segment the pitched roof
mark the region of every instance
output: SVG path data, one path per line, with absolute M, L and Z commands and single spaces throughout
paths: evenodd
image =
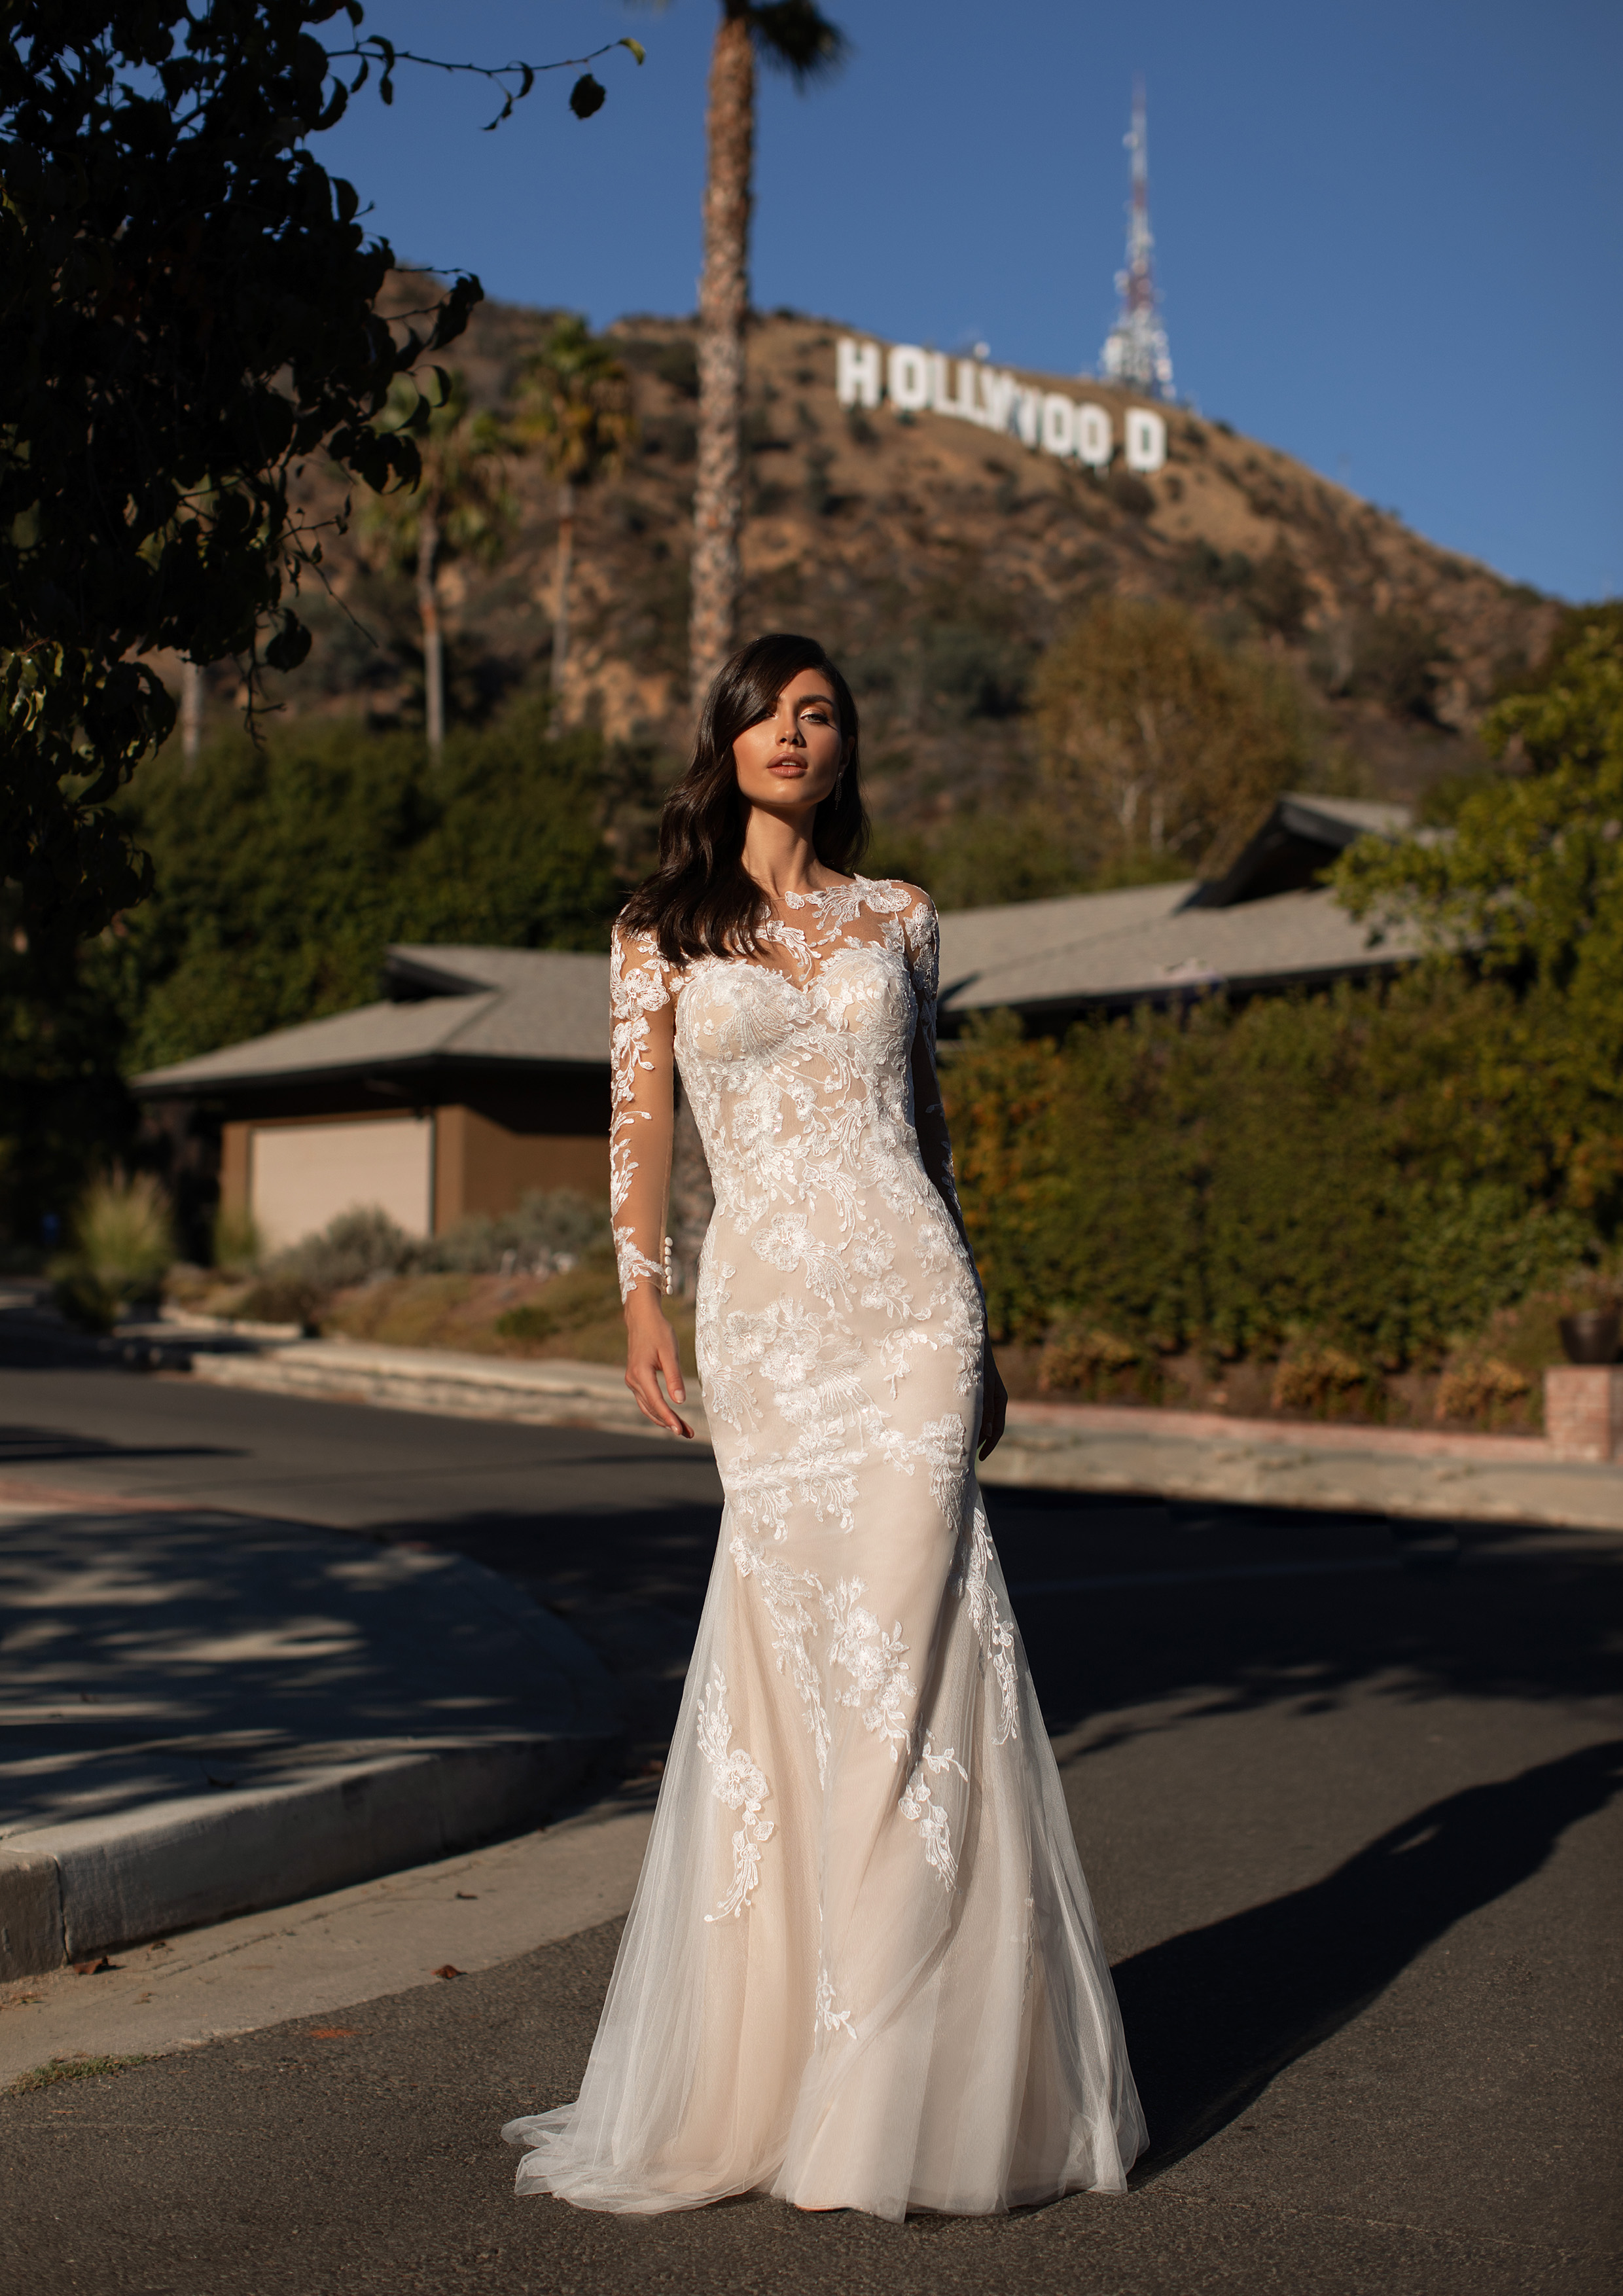
M 494 1063 L 606 1065 L 609 1056 L 608 957 L 594 954 L 473 947 L 391 947 L 383 968 L 389 999 L 226 1047 L 136 1077 L 132 1088 L 146 1098 L 221 1093 L 259 1086 L 434 1066 Z
M 1313 881 L 1335 853 L 1364 834 L 1399 835 L 1410 824 L 1406 808 L 1290 794 L 1280 800 L 1226 877 L 1211 884 L 1184 881 L 953 913 L 941 918 L 941 1013 L 947 1029 L 972 1012 L 1011 1007 L 1038 1024 L 1054 1024 L 1090 1009 L 1113 1009 L 1223 986 L 1242 992 L 1327 981 L 1406 964 L 1419 950 L 1414 933 L 1374 939 Z M 394 945 L 381 969 L 386 1000 L 210 1053 L 134 1078 L 133 1089 L 147 1098 L 223 1094 L 274 1085 L 469 1065 L 605 1066 L 610 1056 L 607 955 L 466 946 Z
M 941 919 L 943 1019 L 1008 1006 L 1034 1020 L 1054 1019 L 1091 1008 L 1113 1009 L 1222 986 L 1243 993 L 1360 975 L 1411 962 L 1419 947 L 1414 936 L 1394 934 L 1373 945 L 1365 928 L 1353 922 L 1328 889 L 1284 892 L 1226 909 L 1193 908 L 1186 882 L 1029 906 L 1045 911 L 1037 944 L 1019 937 L 1020 909 L 957 913 Z

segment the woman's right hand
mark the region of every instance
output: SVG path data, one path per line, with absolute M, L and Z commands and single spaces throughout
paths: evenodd
M 650 1285 L 639 1283 L 625 1302 L 628 1347 L 625 1381 L 644 1416 L 656 1425 L 692 1440 L 694 1431 L 677 1415 L 660 1387 L 661 1378 L 669 1398 L 678 1404 L 686 1401 L 676 1333 L 663 1313 L 657 1292 Z

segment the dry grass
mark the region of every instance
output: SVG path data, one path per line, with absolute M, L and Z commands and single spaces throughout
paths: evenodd
M 594 1254 L 578 1268 L 547 1278 L 455 1275 L 403 1276 L 374 1282 L 340 1295 L 321 1320 L 324 1336 L 406 1347 L 443 1349 L 529 1359 L 562 1359 L 613 1364 L 624 1360 L 625 1328 L 612 1259 Z M 684 1370 L 694 1375 L 692 1304 L 671 1301 L 666 1310 L 677 1333 Z

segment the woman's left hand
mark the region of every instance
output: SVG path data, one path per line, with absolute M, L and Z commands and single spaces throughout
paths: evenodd
M 983 1387 L 983 1406 L 980 1432 L 978 1457 L 984 1461 L 999 1442 L 1004 1431 L 1008 1401 L 1007 1392 L 988 1346 L 985 1357 Z

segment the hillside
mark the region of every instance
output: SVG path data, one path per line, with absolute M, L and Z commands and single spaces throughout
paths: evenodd
M 1034 753 L 1026 703 L 1032 665 L 1068 615 L 1101 589 L 1181 599 L 1226 637 L 1269 647 L 1295 664 L 1317 712 L 1324 783 L 1354 792 L 1406 798 L 1475 758 L 1471 730 L 1498 681 L 1543 649 L 1557 610 L 1551 602 L 1433 544 L 1281 453 L 1181 409 L 1168 409 L 1166 467 L 1149 476 L 1096 473 L 942 414 L 841 409 L 835 394 L 838 325 L 781 311 L 761 316 L 750 332 L 750 480 L 742 626 L 800 627 L 819 634 L 847 668 L 862 704 L 876 812 L 893 824 L 922 825 L 950 806 L 1023 783 Z M 642 441 L 624 475 L 582 496 L 568 713 L 600 718 L 610 735 L 669 757 L 684 741 L 687 539 L 697 399 L 692 323 L 632 317 L 611 330 L 635 379 Z M 508 687 L 545 674 L 555 510 L 538 462 L 513 463 L 518 529 L 495 568 L 453 563 L 442 578 L 455 709 L 476 715 Z M 306 597 L 317 647 L 282 696 L 293 711 L 366 708 L 384 722 L 415 713 L 417 686 L 411 595 L 404 578 L 365 564 L 353 537 L 329 547 L 333 600 Z M 524 357 L 545 334 L 547 314 L 493 303 L 479 309 L 457 360 L 478 404 L 509 404 Z M 1019 380 L 1105 406 L 1120 438 L 1128 399 L 1108 386 L 1021 373 Z

